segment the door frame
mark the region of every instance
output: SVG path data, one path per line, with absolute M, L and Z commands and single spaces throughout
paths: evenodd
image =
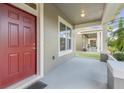
M 12 3 L 8 5 L 11 5 L 19 9 L 21 9 L 21 10 L 33 15 L 36 17 L 36 50 L 37 48 L 36 54 L 37 58 L 36 56 L 36 74 L 32 76 L 28 77 L 27 78 L 16 83 L 6 88 L 24 88 L 30 85 L 36 81 L 40 79 L 44 76 L 44 4 L 42 3 L 36 4 L 37 6 L 37 10 L 35 10 L 27 5 L 23 3 Z

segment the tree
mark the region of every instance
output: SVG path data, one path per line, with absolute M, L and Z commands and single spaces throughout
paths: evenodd
M 120 18 L 118 26 L 118 30 L 113 33 L 113 38 L 114 36 L 116 40 L 115 41 L 115 46 L 118 50 L 119 51 L 124 52 L 124 31 L 123 24 L 123 20 L 124 19 Z
M 123 22 L 123 18 L 121 18 L 123 17 L 119 18 L 118 25 L 118 29 L 116 31 L 112 32 L 111 36 L 108 41 L 108 45 L 117 49 L 117 51 L 122 52 L 124 52 L 124 33 Z

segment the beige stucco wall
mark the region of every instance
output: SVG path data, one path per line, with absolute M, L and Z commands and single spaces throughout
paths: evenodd
M 76 51 L 81 51 L 83 47 L 82 42 L 83 44 L 82 34 L 76 34 Z
M 64 16 L 64 14 L 62 14 L 62 12 L 56 8 L 53 4 L 44 4 L 44 68 L 45 74 L 52 70 L 53 69 L 60 64 L 64 62 L 65 62 L 73 57 L 73 53 L 71 53 L 67 55 L 59 57 L 58 54 L 58 16 L 60 16 L 66 20 L 66 21 L 70 22 L 69 19 Z M 51 59 L 53 58 L 54 55 L 55 57 L 55 59 Z

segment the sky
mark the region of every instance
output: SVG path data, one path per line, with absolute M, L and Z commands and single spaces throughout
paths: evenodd
M 124 7 L 120 12 L 118 16 L 117 15 L 118 19 L 120 17 L 124 17 Z

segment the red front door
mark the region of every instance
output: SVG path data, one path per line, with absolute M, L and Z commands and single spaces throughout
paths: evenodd
M 7 86 L 25 78 L 34 74 L 35 74 L 36 59 L 35 54 L 36 56 L 36 46 L 35 41 L 36 43 L 35 36 L 35 30 L 36 32 L 35 25 L 36 27 L 35 21 L 36 21 L 35 17 L 21 10 L 6 4 L 0 4 L 0 88 L 3 88 Z

